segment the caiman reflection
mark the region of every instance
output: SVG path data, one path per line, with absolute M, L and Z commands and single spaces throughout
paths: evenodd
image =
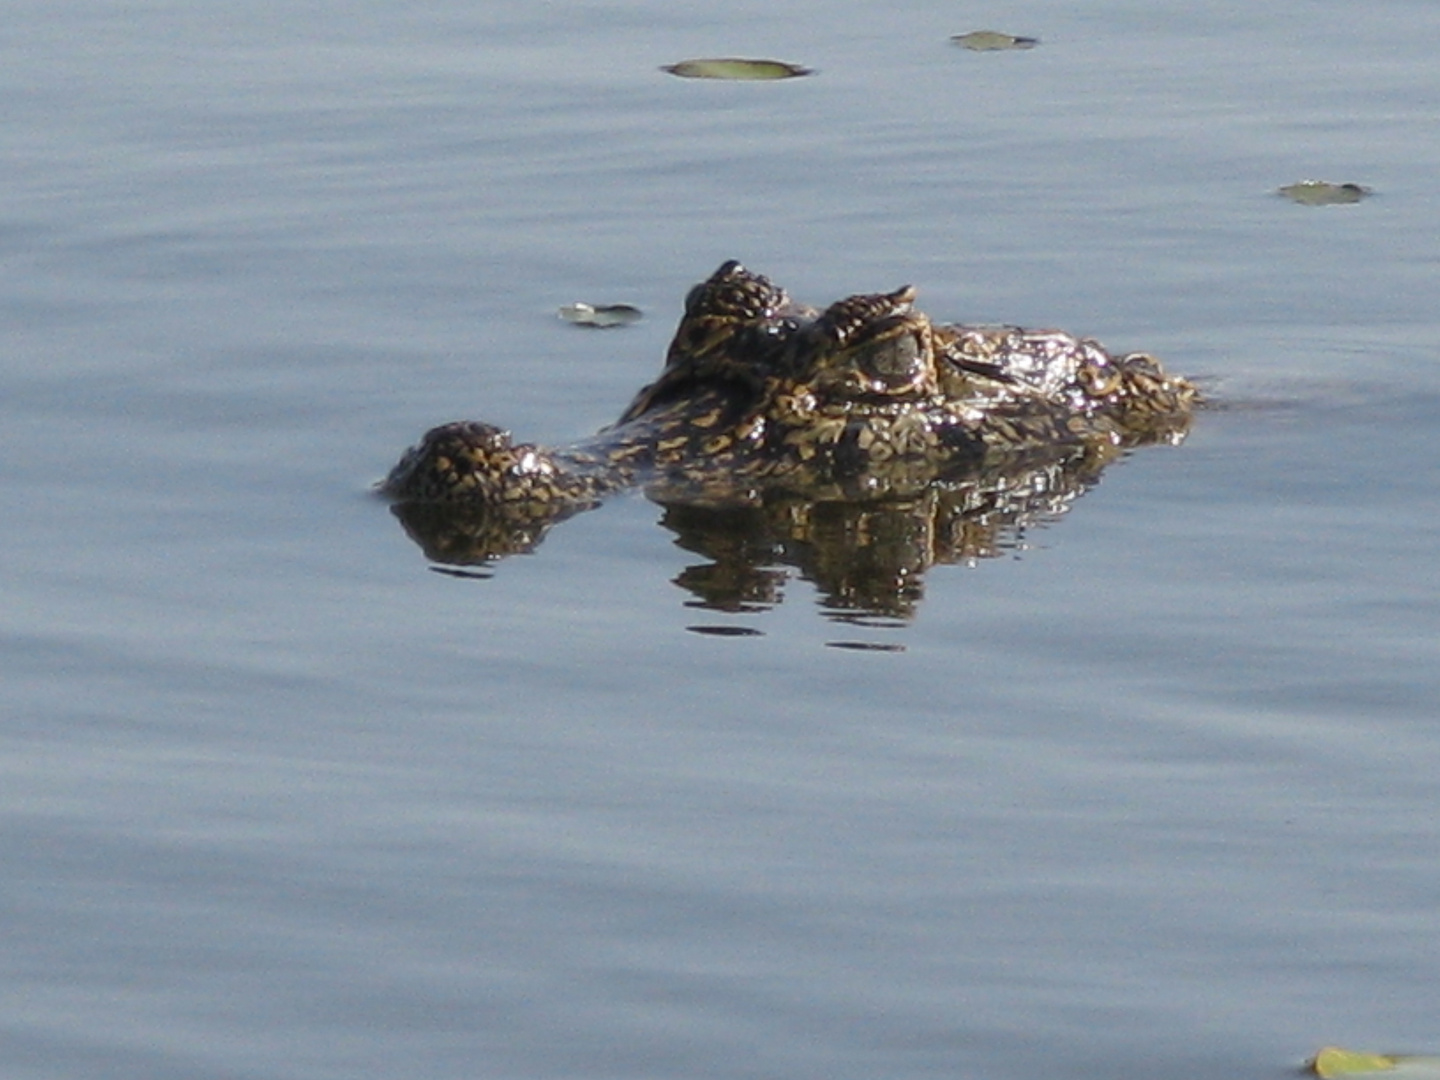
M 435 562 L 472 566 L 536 548 L 550 527 L 620 489 L 640 486 L 660 506 L 680 545 L 711 560 L 678 580 L 708 606 L 728 610 L 776 603 L 790 566 L 821 588 L 831 609 L 905 617 L 921 596 L 923 575 L 931 565 L 987 558 L 1012 545 L 1026 527 L 1059 515 L 1115 460 L 1134 446 L 1181 441 L 1199 399 L 1195 387 L 1143 353 L 1113 356 L 1094 342 L 1057 331 L 935 324 L 913 307 L 914 289 L 852 296 L 820 312 L 795 303 L 769 280 L 730 261 L 693 290 L 659 378 L 641 391 L 615 424 L 582 443 L 555 449 L 514 443 L 506 430 L 478 422 L 448 423 L 427 433 L 380 485 L 409 533 Z

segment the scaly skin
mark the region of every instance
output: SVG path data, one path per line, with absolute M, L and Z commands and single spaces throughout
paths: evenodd
M 935 324 L 913 308 L 914 289 L 850 297 L 819 313 L 795 304 L 768 280 L 730 261 L 692 291 L 660 377 L 637 395 L 616 424 L 581 442 L 558 450 L 513 443 L 507 431 L 474 421 L 448 424 L 428 432 L 379 486 L 398 502 L 484 506 L 535 522 L 593 504 L 611 491 L 644 483 L 667 498 L 714 505 L 747 501 L 760 492 L 789 492 L 816 499 L 911 496 L 934 480 L 1018 461 L 1111 456 L 1130 446 L 1179 439 L 1199 398 L 1196 389 L 1145 354 L 1112 357 L 1095 342 L 1054 331 Z

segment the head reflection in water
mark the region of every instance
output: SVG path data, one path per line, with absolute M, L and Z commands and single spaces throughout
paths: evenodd
M 914 289 L 850 297 L 820 312 L 796 304 L 774 284 L 730 261 L 692 291 L 663 369 L 609 428 L 582 442 L 554 449 L 515 443 L 504 430 L 474 421 L 448 424 L 428 432 L 380 485 L 408 532 L 434 562 L 470 566 L 536 548 L 549 528 L 617 490 L 639 486 L 660 506 L 680 545 L 709 559 L 677 580 L 707 606 L 726 611 L 774 604 L 790 566 L 820 587 L 829 610 L 908 618 L 922 594 L 924 573 L 931 565 L 981 559 L 1014 546 L 1025 527 L 1058 516 L 1130 447 L 1181 441 L 1199 399 L 1194 387 L 1145 354 L 1112 356 L 1094 342 L 1054 331 L 935 324 L 913 308 Z

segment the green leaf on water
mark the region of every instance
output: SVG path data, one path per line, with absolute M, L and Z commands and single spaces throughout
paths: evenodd
M 581 301 L 560 307 L 558 314 L 562 320 L 579 325 L 603 328 L 628 325 L 638 321 L 642 318 L 642 312 L 637 308 L 626 304 L 603 305 L 592 305 Z
M 693 59 L 662 67 L 661 70 L 677 76 L 688 78 L 738 80 L 775 80 L 811 75 L 813 70 L 793 64 L 773 60 L 730 58 L 712 58 L 708 59 Z
M 1356 203 L 1371 194 L 1371 189 L 1355 183 L 1333 183 L 1315 180 L 1305 180 L 1279 188 L 1278 194 L 1304 205 L 1332 205 Z
M 951 41 L 968 49 L 974 51 L 1023 50 L 1034 48 L 1039 42 L 1038 38 L 1015 36 L 993 31 L 981 30 L 951 37 Z
M 1330 1046 L 1321 1049 L 1308 1064 L 1308 1068 L 1323 1080 L 1380 1073 L 1386 1073 L 1389 1080 L 1440 1080 L 1440 1057 L 1425 1055 L 1391 1055 L 1352 1051 L 1338 1047 Z
M 1389 1056 L 1351 1051 L 1332 1046 L 1322 1048 L 1309 1063 L 1310 1070 L 1323 1079 L 1359 1074 L 1385 1071 L 1395 1068 L 1395 1059 Z

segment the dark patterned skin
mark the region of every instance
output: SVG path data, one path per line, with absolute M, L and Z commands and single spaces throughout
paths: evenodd
M 1149 354 L 1111 355 L 1095 342 L 1056 331 L 936 324 L 913 307 L 914 289 L 849 297 L 818 313 L 795 303 L 769 280 L 729 261 L 692 290 L 660 377 L 638 394 L 614 425 L 575 445 L 552 449 L 513 442 L 508 432 L 485 423 L 458 422 L 432 429 L 394 468 L 379 489 L 397 502 L 483 506 L 538 520 L 592 504 L 612 490 L 643 484 L 663 497 L 708 505 L 744 503 L 760 492 L 790 492 L 814 499 L 909 496 L 937 478 L 994 467 L 1007 461 L 1111 458 L 1127 447 L 1181 438 L 1200 397 L 1192 383 L 1166 372 Z

